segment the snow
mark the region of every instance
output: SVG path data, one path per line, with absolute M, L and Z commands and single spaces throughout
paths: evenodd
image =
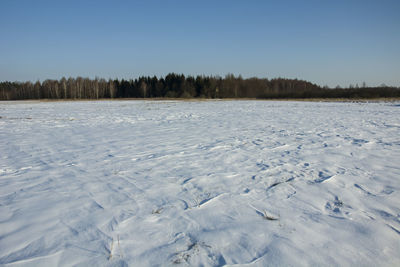
M 0 102 L 0 266 L 156 266 L 186 265 L 197 266 L 265 266 L 274 265 L 392 266 L 400 264 L 400 105 L 393 103 L 339 103 L 260 101 L 82 101 L 78 102 Z

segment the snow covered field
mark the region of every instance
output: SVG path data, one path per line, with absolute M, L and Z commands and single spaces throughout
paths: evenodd
M 0 265 L 11 266 L 156 266 L 202 266 L 240 265 L 245 266 L 292 265 L 400 266 L 400 103 L 338 103 L 247 101 L 211 101 L 189 102 L 161 101 L 98 101 L 94 102 L 0 102 Z

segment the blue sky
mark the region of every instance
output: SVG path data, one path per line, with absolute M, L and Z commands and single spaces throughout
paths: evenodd
M 365 82 L 369 85 L 389 84 L 400 87 L 400 0 L 349 0 L 259 1 L 255 0 L 231 1 L 76 1 L 43 1 L 1 0 L 0 8 L 0 81 L 8 80 L 15 81 L 54 79 L 72 76 L 115 78 L 135 78 L 142 75 L 159 76 L 172 72 L 194 75 L 200 74 L 211 75 L 240 74 L 244 77 L 281 77 L 305 79 L 322 85 L 341 86 Z

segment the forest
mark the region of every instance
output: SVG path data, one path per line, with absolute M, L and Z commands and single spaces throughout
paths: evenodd
M 58 80 L 46 80 L 42 82 L 0 82 L 0 100 L 52 99 L 96 99 L 119 98 L 256 98 L 260 99 L 321 98 L 387 98 L 400 97 L 400 88 L 383 85 L 376 87 L 367 87 L 364 82 L 361 86 L 356 85 L 345 88 L 336 87 L 336 88 L 323 87 L 304 80 L 279 78 L 270 79 L 262 78 L 249 78 L 245 79 L 240 76 L 229 74 L 223 78 L 219 76 L 187 76 L 180 74 L 171 73 L 163 77 L 141 77 L 129 80 L 121 79 L 108 80 L 100 78 L 93 79 L 80 77 L 74 78 L 62 78 Z

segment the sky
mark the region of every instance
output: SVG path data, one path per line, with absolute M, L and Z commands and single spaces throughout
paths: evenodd
M 323 86 L 345 86 L 365 83 L 371 86 L 383 84 L 400 86 L 400 0 L 292 0 L 270 1 L 247 0 L 237 1 L 209 0 L 195 1 L 188 0 L 140 1 L 84 1 L 0 0 L 0 81 L 32 81 L 67 77 L 136 78 L 140 76 L 164 76 L 171 72 L 193 75 L 224 75 L 231 73 L 246 78 L 251 77 L 272 78 L 279 77 L 304 79 Z

